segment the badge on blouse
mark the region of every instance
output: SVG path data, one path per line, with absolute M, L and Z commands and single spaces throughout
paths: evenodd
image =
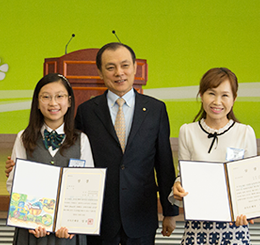
M 244 158 L 244 154 L 245 150 L 243 149 L 234 148 L 228 147 L 227 149 L 226 156 L 226 160 L 229 161 L 240 160 Z
M 85 160 L 75 159 L 71 158 L 69 162 L 68 168 L 69 167 L 85 167 L 85 163 L 86 161 Z

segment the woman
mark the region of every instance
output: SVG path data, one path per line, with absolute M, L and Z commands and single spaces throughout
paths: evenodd
M 239 123 L 234 114 L 233 110 L 233 106 L 237 96 L 238 84 L 235 74 L 226 68 L 213 68 L 206 72 L 201 80 L 198 94 L 201 98 L 201 108 L 199 112 L 196 116 L 193 123 L 181 125 L 179 136 L 179 150 L 178 154 L 179 160 L 209 161 L 216 162 L 224 162 L 234 160 L 233 155 L 239 156 L 235 160 L 256 155 L 257 151 L 256 140 L 254 130 L 250 126 Z M 242 215 L 236 218 L 236 223 L 192 221 L 186 221 L 184 234 L 182 240 L 182 244 L 250 244 L 250 240 L 246 216 Z M 188 194 L 181 186 L 179 177 L 177 178 L 173 187 L 174 201 L 175 204 Z

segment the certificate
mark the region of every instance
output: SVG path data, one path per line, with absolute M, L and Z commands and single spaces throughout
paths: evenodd
M 16 162 L 11 196 L 7 221 L 7 225 L 30 229 L 34 229 L 40 225 L 50 232 L 54 232 L 63 227 L 67 227 L 69 232 L 75 234 L 100 234 L 100 226 L 103 203 L 104 189 L 106 173 L 106 169 L 100 168 L 64 168 L 57 166 L 39 163 L 22 159 L 17 159 Z
M 257 156 L 236 161 L 223 163 L 191 161 L 179 161 L 179 165 L 182 185 L 185 191 L 189 194 L 183 198 L 183 202 L 185 219 L 190 220 L 217 221 L 230 222 L 235 221 L 237 216 L 243 214 L 249 219 L 260 217 L 260 156 Z

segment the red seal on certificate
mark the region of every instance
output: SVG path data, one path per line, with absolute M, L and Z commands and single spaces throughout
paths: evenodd
M 93 219 L 91 218 L 92 219 L 88 219 L 87 224 L 89 225 L 93 225 Z

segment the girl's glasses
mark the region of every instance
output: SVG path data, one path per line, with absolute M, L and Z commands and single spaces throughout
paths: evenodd
M 40 99 L 42 103 L 46 104 L 52 101 L 53 97 L 57 103 L 61 103 L 65 101 L 68 96 L 67 94 L 57 94 L 53 96 L 49 94 L 43 94 L 39 96 Z

